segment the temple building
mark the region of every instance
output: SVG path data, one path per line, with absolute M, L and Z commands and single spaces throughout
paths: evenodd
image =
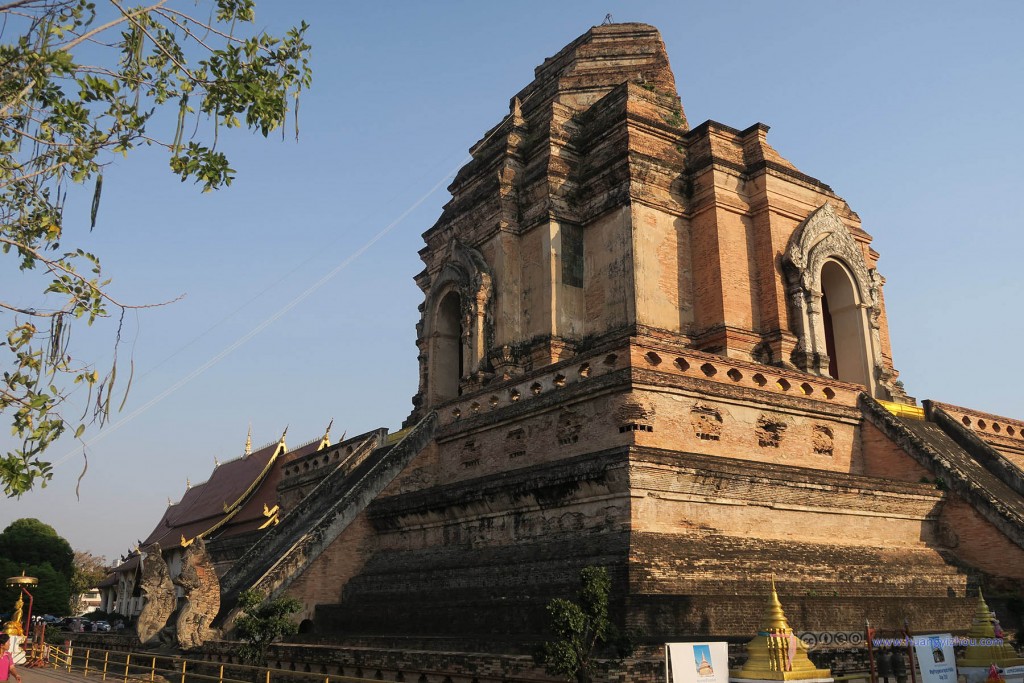
M 684 637 L 750 639 L 771 574 L 803 630 L 861 631 L 865 622 L 895 629 L 908 618 L 918 632 L 958 631 L 970 624 L 978 584 L 1004 595 L 1020 595 L 1024 577 L 1024 422 L 912 397 L 903 388 L 890 342 L 879 256 L 856 212 L 825 183 L 798 170 L 768 143 L 768 125 L 688 124 L 663 42 L 655 27 L 629 23 L 595 26 L 538 67 L 533 81 L 509 99 L 509 113 L 474 145 L 438 221 L 424 233 L 421 318 L 416 328 L 420 383 L 403 432 L 376 431 L 297 457 L 318 463 L 290 489 L 288 464 L 277 487 L 278 523 L 257 531 L 259 505 L 245 518 L 252 537 L 222 576 L 222 626 L 231 629 L 233 600 L 247 587 L 298 597 L 306 636 L 365 649 L 364 662 L 385 651 L 523 653 L 544 637 L 547 600 L 575 594 L 581 567 L 607 566 L 613 580 L 613 618 L 652 645 Z M 190 525 L 179 524 L 170 507 L 162 536 L 178 541 L 224 520 L 235 493 L 214 496 Z
M 269 528 L 278 523 L 281 515 L 281 504 L 290 505 L 303 497 L 303 481 L 327 461 L 318 454 L 331 445 L 329 425 L 322 437 L 309 441 L 290 452 L 286 443 L 287 427 L 279 440 L 253 450 L 250 429 L 242 455 L 222 463 L 214 458 L 214 468 L 208 479 L 194 484 L 188 478 L 181 499 L 176 502 L 170 500 L 161 518 L 151 532 L 124 556 L 99 585 L 102 597 L 102 610 L 136 618 L 145 602 L 140 590 L 141 568 L 149 551 L 159 546 L 172 578 L 180 574 L 184 551 L 199 537 L 207 541 L 218 573 L 226 572 L 243 553 Z M 339 458 L 344 448 L 334 450 L 334 457 Z

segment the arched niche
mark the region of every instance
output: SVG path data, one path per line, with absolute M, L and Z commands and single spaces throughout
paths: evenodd
M 793 330 L 799 340 L 791 360 L 796 367 L 810 373 L 863 385 L 873 397 L 891 399 L 891 388 L 886 383 L 893 373 L 883 363 L 878 323 L 881 313 L 878 297 L 879 276 L 866 263 L 861 246 L 854 239 L 830 203 L 825 203 L 811 214 L 797 229 L 783 258 Z
M 493 335 L 493 325 L 491 312 L 493 291 L 490 271 L 480 252 L 453 239 L 449 246 L 447 257 L 439 272 L 433 277 L 424 308 L 422 323 L 425 339 L 425 356 L 421 361 L 425 366 L 423 394 L 426 398 L 428 408 L 458 397 L 466 381 L 476 378 L 486 371 L 486 350 L 488 341 Z
M 828 375 L 840 380 L 870 386 L 872 380 L 867 351 L 871 347 L 865 306 L 861 302 L 855 281 L 849 269 L 840 261 L 830 258 L 823 263 L 821 277 L 823 335 L 829 360 Z
M 436 303 L 436 309 L 433 313 L 433 333 L 430 339 L 429 362 L 429 373 L 432 403 L 440 403 L 455 398 L 459 395 L 464 362 L 462 311 L 461 299 L 457 290 L 449 289 Z

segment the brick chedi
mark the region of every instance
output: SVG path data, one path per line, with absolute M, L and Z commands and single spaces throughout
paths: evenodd
M 573 594 L 580 567 L 602 564 L 613 575 L 615 618 L 655 643 L 686 636 L 745 637 L 763 610 L 764 585 L 771 573 L 803 629 L 859 630 L 865 622 L 895 628 L 907 616 L 919 631 L 963 628 L 974 609 L 967 585 L 981 578 L 1013 592 L 1024 582 L 1024 477 L 1020 469 L 1022 423 L 927 401 L 921 410 L 896 381 L 876 253 L 855 212 L 825 184 L 799 171 L 768 144 L 765 124 L 737 129 L 711 121 L 689 128 L 661 37 L 650 25 L 616 24 L 593 28 L 536 69 L 535 80 L 511 99 L 509 114 L 472 148 L 472 159 L 457 175 L 441 218 L 424 235 L 421 320 L 416 328 L 421 377 L 407 431 L 366 445 L 354 469 L 329 473 L 223 577 L 227 597 L 248 586 L 302 598 L 313 633 L 353 644 L 499 652 L 526 650 L 542 636 L 547 599 Z M 999 422 L 998 434 L 978 427 Z

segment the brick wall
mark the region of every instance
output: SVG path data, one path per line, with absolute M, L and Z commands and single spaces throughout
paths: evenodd
M 375 545 L 375 538 L 373 530 L 364 511 L 358 515 L 328 547 L 317 560 L 288 587 L 287 594 L 302 601 L 304 610 L 296 617 L 299 621 L 312 618 L 317 604 L 332 604 L 338 602 L 345 586 L 351 578 L 359 572 L 372 553 Z
M 906 617 L 916 632 L 964 632 L 970 627 L 976 598 L 930 598 L 891 596 L 884 597 L 824 596 L 805 590 L 796 595 L 780 587 L 779 597 L 790 625 L 795 631 L 863 631 L 865 618 L 882 630 L 899 631 Z M 664 634 L 668 640 L 701 635 L 719 638 L 747 640 L 755 635 L 767 606 L 766 591 L 759 595 L 738 595 L 702 594 L 678 595 L 667 598 L 663 596 L 634 595 L 629 598 L 630 627 L 648 633 Z
M 1011 577 L 1024 582 L 1024 549 L 1011 541 L 986 520 L 971 506 L 960 497 L 951 493 L 943 507 L 940 518 L 941 529 L 945 542 L 953 549 L 958 559 L 983 571 L 998 576 Z M 1017 589 L 1024 592 L 1024 583 Z
M 902 449 L 870 422 L 864 421 L 861 426 L 860 433 L 864 465 L 864 474 L 881 478 L 909 482 L 934 481 L 934 475 L 914 460 Z

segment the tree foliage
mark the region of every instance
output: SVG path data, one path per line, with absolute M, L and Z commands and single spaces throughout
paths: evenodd
M 537 662 L 545 666 L 546 672 L 551 675 L 562 676 L 568 681 L 578 683 L 591 683 L 596 669 L 595 655 L 605 647 L 612 646 L 619 658 L 628 656 L 632 651 L 632 645 L 627 636 L 619 631 L 609 617 L 609 599 L 611 588 L 611 581 L 606 568 L 590 566 L 580 570 L 581 585 L 576 602 L 558 597 L 550 601 L 547 610 L 554 639 L 543 644 L 536 656 Z
M 29 589 L 34 598 L 33 614 L 44 614 L 67 615 L 70 610 L 71 583 L 74 570 L 73 563 L 74 553 L 69 543 L 50 526 L 36 519 L 24 518 L 12 522 L 0 535 L 0 579 L 25 573 L 38 579 L 40 584 Z M 20 590 L 4 587 L 0 593 L 0 611 L 11 610 Z
M 301 609 L 302 605 L 300 601 L 294 598 L 283 596 L 268 601 L 263 594 L 254 590 L 246 590 L 239 595 L 238 606 L 244 613 L 236 619 L 235 625 L 237 634 L 243 644 L 238 652 L 245 663 L 264 666 L 268 648 L 276 640 L 297 633 L 298 625 L 290 617 Z
M 8 317 L 0 341 L 4 381 L 0 382 L 0 412 L 10 417 L 17 446 L 0 457 L 0 481 L 7 496 L 18 495 L 50 480 L 53 465 L 41 456 L 68 429 L 79 439 L 90 422 L 103 423 L 131 384 L 131 368 L 119 378 L 116 334 L 112 364 L 102 369 L 74 354 L 71 342 L 73 329 L 103 317 L 122 318 L 126 310 L 139 307 L 114 298 L 95 255 L 66 244 L 71 227 L 96 226 L 105 166 L 142 145 L 164 149 L 172 172 L 208 191 L 230 184 L 235 173 L 216 141 L 221 128 L 246 128 L 266 135 L 285 126 L 289 110 L 298 111 L 299 93 L 311 83 L 304 23 L 279 38 L 254 29 L 255 0 L 193 0 L 177 10 L 174 0 L 157 0 L 132 8 L 117 0 L 0 0 L 0 249 L 15 259 L 2 268 L 43 274 L 45 294 L 40 305 L 11 300 L 9 291 L 0 292 L 0 314 Z M 64 208 L 69 193 L 84 190 L 92 194 L 90 216 L 65 217 Z M 77 384 L 88 389 L 87 411 L 80 419 L 68 414 L 68 396 Z
M 105 558 L 85 551 L 74 551 L 72 578 L 69 587 L 72 611 L 78 613 L 83 612 L 85 608 L 83 599 L 89 590 L 96 587 L 101 580 L 107 575 L 108 564 Z
M 24 565 L 38 565 L 45 562 L 66 577 L 70 578 L 73 571 L 74 552 L 70 544 L 52 527 L 35 518 L 23 518 L 14 521 L 0 533 L 0 556 Z

